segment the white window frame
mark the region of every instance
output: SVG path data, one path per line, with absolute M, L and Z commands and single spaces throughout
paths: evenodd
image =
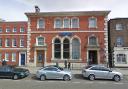
M 24 41 L 25 43 L 24 39 L 25 38 L 20 38 L 20 47 L 24 47 Z
M 97 18 L 95 17 L 91 17 L 88 19 L 89 27 L 90 28 L 97 28 Z M 92 23 L 92 21 L 93 21 L 93 22 Z
M 36 38 L 36 45 L 39 46 L 43 46 L 45 44 L 45 40 L 44 37 L 40 36 Z M 42 38 L 43 38 L 43 41 L 41 43 L 43 44 L 39 44 L 39 40 L 37 39 Z
M 54 21 L 54 28 L 62 28 L 63 24 L 63 22 L 61 18 L 55 18 Z M 55 21 L 60 20 L 59 26 L 60 25 L 59 27 L 57 23 L 57 22 Z
M 25 32 L 25 27 L 20 27 L 20 31 L 21 33 Z
M 16 31 L 17 33 L 17 28 L 15 26 L 13 29 L 14 34 Z
M 11 39 L 7 38 L 5 40 L 5 47 L 10 47 L 10 40 Z
M 16 53 L 12 53 L 12 62 L 16 62 Z
M 127 55 L 126 54 L 117 54 L 116 57 L 117 60 L 116 61 L 118 64 L 127 64 Z M 126 62 L 124 62 L 122 61 L 124 57 Z M 118 61 L 118 57 L 121 58 L 120 61 Z M 122 55 L 121 57 L 119 55 Z M 124 56 L 122 57 L 122 56 Z
M 117 31 L 125 29 L 123 27 L 123 24 L 117 23 L 116 25 L 116 29 Z
M 70 19 L 68 18 L 64 18 L 63 21 L 63 28 L 70 28 Z M 66 24 L 65 21 L 65 20 L 68 20 Z
M 75 17 L 71 18 L 71 28 L 79 28 L 79 18 L 78 17 Z M 77 19 L 77 23 L 76 24 L 78 25 L 74 27 L 73 22 L 74 19 Z
M 38 30 L 40 28 L 45 28 L 45 22 L 44 18 L 41 18 L 37 20 L 37 26 Z M 40 26 L 40 20 L 44 21 L 43 22 L 42 26 L 41 24 Z
M 5 53 L 5 61 L 9 61 L 9 53 Z
M 6 30 L 7 34 L 9 32 L 11 32 L 11 31 L 10 27 L 7 27 Z
M 17 46 L 17 42 L 16 38 L 13 38 L 12 41 L 12 47 L 16 47 Z

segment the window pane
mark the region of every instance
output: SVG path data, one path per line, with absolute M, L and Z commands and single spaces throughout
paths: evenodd
M 54 44 L 54 57 L 57 58 L 61 58 L 61 43 L 59 39 L 55 39 Z
M 25 28 L 23 27 L 21 27 L 20 30 L 20 32 L 25 32 Z
M 8 61 L 9 59 L 9 53 L 5 53 L 5 60 Z
M 22 37 L 20 40 L 20 47 L 24 47 L 24 39 Z
M 2 53 L 0 53 L 0 61 L 2 61 Z
M 61 28 L 62 27 L 62 23 L 61 19 L 56 19 L 55 22 L 55 28 Z
M 72 28 L 79 28 L 79 19 L 77 18 L 73 18 L 72 21 Z
M 11 31 L 9 27 L 7 27 L 6 30 L 6 32 L 10 32 Z
M 70 26 L 70 20 L 68 19 L 64 19 L 64 28 L 69 28 Z
M 122 37 L 118 37 L 116 41 L 117 46 L 123 46 L 123 38 Z
M 80 44 L 78 39 L 73 39 L 72 44 L 72 59 L 79 59 L 80 57 Z
M 16 61 L 16 53 L 12 53 L 12 61 Z
M 63 58 L 69 58 L 69 49 L 70 45 L 69 44 L 69 40 L 67 39 L 65 39 L 63 43 Z
M 10 46 L 10 39 L 8 38 L 5 40 L 6 44 L 5 42 L 7 48 L 8 47 Z
M 123 24 L 116 24 L 116 30 L 123 30 Z
M 89 28 L 95 28 L 97 25 L 96 18 L 89 18 Z
M 43 37 L 39 37 L 38 40 L 38 45 L 40 46 L 44 45 L 44 38 Z
M 127 63 L 126 59 L 126 55 L 124 54 L 117 54 L 117 63 L 124 64 L 126 64 Z
M 0 27 L 0 33 L 2 33 L 2 27 Z
M 15 47 L 17 46 L 15 37 L 13 40 L 12 38 L 12 46 Z
M 90 37 L 89 40 L 89 45 L 97 45 L 96 37 Z
M 38 28 L 44 28 L 45 27 L 45 23 L 43 19 L 40 19 L 38 22 Z
M 15 26 L 13 29 L 13 32 L 17 32 L 17 28 Z

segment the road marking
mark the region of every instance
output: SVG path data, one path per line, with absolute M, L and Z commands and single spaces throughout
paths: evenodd
M 113 84 L 120 85 L 125 84 L 123 83 L 115 83 Z
M 73 82 L 71 83 L 79 84 L 81 82 Z

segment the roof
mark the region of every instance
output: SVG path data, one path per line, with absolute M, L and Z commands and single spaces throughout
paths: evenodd
M 71 11 L 69 12 L 38 12 L 40 13 L 34 12 L 27 12 L 25 13 L 27 17 L 31 17 L 40 16 L 83 16 L 87 15 L 85 16 L 92 15 L 102 16 L 106 16 L 111 12 L 109 11 Z

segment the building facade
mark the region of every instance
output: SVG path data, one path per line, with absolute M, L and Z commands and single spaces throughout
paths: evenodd
M 123 67 L 128 67 L 128 39 L 127 41 L 128 33 L 127 35 L 128 31 L 128 18 L 117 18 L 113 19 L 110 19 L 108 23 L 109 31 L 109 38 L 110 36 L 109 41 L 109 49 L 110 47 L 109 51 L 110 63 L 112 66 Z
M 29 13 L 25 13 L 28 18 L 28 22 L 27 45 L 27 61 L 29 65 L 36 66 L 40 66 L 58 62 L 59 64 L 64 63 L 65 60 L 69 61 L 73 64 L 84 64 L 84 65 L 88 63 L 93 64 L 102 64 L 107 62 L 108 60 L 108 38 L 107 21 L 107 17 L 110 11 L 93 11 L 65 12 L 41 12 L 37 11 L 39 12 Z
M 8 65 L 16 65 L 20 66 L 24 65 L 22 66 L 26 65 L 27 58 L 26 60 L 27 52 L 27 22 L 24 22 L 21 21 L 17 22 L 0 22 L 0 65 L 2 62 L 4 58 L 6 60 Z
M 0 59 L 6 59 L 7 63 L 12 65 L 16 65 L 20 66 L 24 65 L 29 66 L 42 66 L 55 63 L 58 63 L 59 65 L 64 64 L 64 61 L 70 62 L 76 66 L 79 65 L 84 65 L 88 63 L 91 64 L 104 64 L 109 61 L 108 60 L 108 30 L 107 23 L 108 19 L 107 17 L 110 11 L 83 11 L 61 12 L 40 12 L 37 7 L 35 12 L 30 13 L 28 12 L 24 14 L 27 16 L 28 20 L 27 22 L 0 22 Z

